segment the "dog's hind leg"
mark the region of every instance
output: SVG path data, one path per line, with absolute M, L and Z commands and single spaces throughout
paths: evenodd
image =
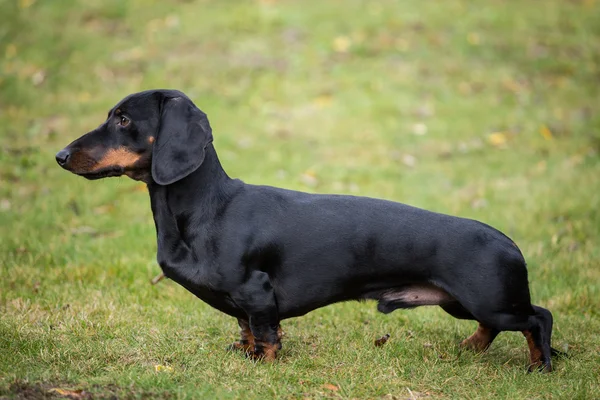
M 237 292 L 233 294 L 232 298 L 246 313 L 249 317 L 248 324 L 254 339 L 254 348 L 251 354 L 255 359 L 263 359 L 267 361 L 272 361 L 276 358 L 277 352 L 281 347 L 281 332 L 279 324 L 279 317 L 277 305 L 273 288 L 270 282 L 268 274 L 261 271 L 253 271 L 247 281 L 242 284 Z
M 498 331 L 521 331 L 526 338 L 529 347 L 530 355 L 529 372 L 536 370 L 544 372 L 552 372 L 551 357 L 552 351 L 550 346 L 550 342 L 552 323 L 552 317 L 550 312 L 540 307 L 535 307 L 529 306 L 532 313 L 528 315 L 521 312 L 507 311 L 501 311 L 485 312 L 480 316 L 482 325 Z
M 533 306 L 536 314 L 531 317 L 531 328 L 522 331 L 527 341 L 530 352 L 530 359 L 529 372 L 540 370 L 543 372 L 552 372 L 551 358 L 553 351 L 551 344 L 551 336 L 553 321 L 552 314 L 548 310 L 538 306 Z
M 483 352 L 487 350 L 490 346 L 493 341 L 500 331 L 492 328 L 490 328 L 480 322 L 477 330 L 469 337 L 463 340 L 460 344 L 461 347 L 467 348 L 472 350 L 476 352 Z
M 460 344 L 461 347 L 467 348 L 477 352 L 483 352 L 487 350 L 499 332 L 498 330 L 490 328 L 480 322 L 478 328 L 470 337 L 463 340 Z M 441 308 L 451 315 L 458 319 L 477 320 L 474 316 L 458 302 L 454 302 L 442 305 Z
M 521 331 L 526 337 L 530 352 L 530 358 L 529 371 L 540 370 L 544 372 L 552 372 L 550 339 L 552 327 L 552 317 L 549 311 L 539 307 L 533 306 L 529 303 L 527 291 L 527 298 L 523 298 L 521 302 L 510 304 L 506 307 L 498 307 L 501 303 L 489 304 L 483 296 L 479 297 L 479 304 L 474 296 L 473 301 L 464 303 L 471 306 L 476 320 L 480 321 L 480 326 L 473 336 L 463 341 L 462 345 L 473 348 L 479 351 L 485 350 L 500 331 Z

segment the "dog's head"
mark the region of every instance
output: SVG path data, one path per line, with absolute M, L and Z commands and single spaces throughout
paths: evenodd
M 106 121 L 97 128 L 76 140 L 56 154 L 56 160 L 61 167 L 85 178 L 92 179 L 125 175 L 148 183 L 155 182 L 161 185 L 168 185 L 185 177 L 197 169 L 203 162 L 205 155 L 205 149 L 212 141 L 212 132 L 206 115 L 183 93 L 173 90 L 152 90 L 133 94 L 125 98 L 109 111 Z

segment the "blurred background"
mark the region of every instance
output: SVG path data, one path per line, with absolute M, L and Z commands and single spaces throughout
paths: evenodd
M 600 236 L 600 4 L 593 0 L 394 1 L 336 0 L 315 2 L 284 0 L 233 1 L 183 0 L 84 1 L 0 0 L 0 265 L 3 277 L 0 287 L 0 324 L 6 339 L 3 350 L 31 354 L 27 361 L 5 361 L 11 377 L 63 377 L 67 363 L 60 354 L 44 362 L 29 348 L 28 335 L 50 341 L 49 325 L 63 327 L 66 336 L 55 343 L 58 349 L 72 345 L 75 336 L 84 341 L 91 323 L 114 331 L 111 323 L 151 330 L 150 320 L 134 319 L 142 308 L 162 307 L 152 321 L 166 327 L 180 322 L 170 309 L 185 307 L 197 321 L 207 314 L 216 330 L 198 336 L 218 347 L 218 336 L 235 329 L 230 320 L 198 302 L 182 307 L 189 295 L 169 282 L 152 289 L 146 281 L 160 271 L 154 260 L 155 236 L 145 185 L 122 178 L 90 182 L 58 168 L 53 155 L 73 140 L 102 123 L 108 110 L 128 93 L 154 88 L 182 89 L 210 118 L 220 160 L 229 175 L 245 181 L 319 193 L 334 192 L 385 198 L 436 211 L 478 219 L 506 232 L 520 246 L 528 261 L 534 301 L 554 311 L 559 337 L 576 347 L 596 349 L 589 354 L 598 363 L 599 344 L 589 333 L 599 328 Z M 440 312 L 416 311 L 413 315 L 424 324 L 457 326 Z M 355 316 L 365 312 L 360 304 L 332 309 Z M 82 363 L 90 354 L 78 353 Z

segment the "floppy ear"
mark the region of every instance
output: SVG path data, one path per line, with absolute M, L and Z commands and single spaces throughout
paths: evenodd
M 151 171 L 153 180 L 160 185 L 168 185 L 185 177 L 199 168 L 205 157 L 205 148 L 213 139 L 212 132 L 206 115 L 194 105 L 192 101 L 185 97 L 166 98 L 163 103 L 159 129 L 153 146 L 152 163 Z

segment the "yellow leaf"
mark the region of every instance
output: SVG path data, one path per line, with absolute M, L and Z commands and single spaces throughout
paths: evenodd
M 156 372 L 172 372 L 173 370 L 174 369 L 170 366 L 162 365 L 158 364 L 154 366 Z
M 313 187 L 317 186 L 318 182 L 317 176 L 315 171 L 309 169 L 309 170 L 305 171 L 300 177 L 300 179 L 304 184 L 308 186 Z
M 147 190 L 147 185 L 145 184 L 137 184 L 133 189 L 133 191 L 140 192 L 146 192 Z
M 543 138 L 547 140 L 552 140 L 553 138 L 553 136 L 550 130 L 546 125 L 542 125 L 539 131 Z
M 496 132 L 489 135 L 488 140 L 493 146 L 499 147 L 505 145 L 507 141 L 507 137 L 505 133 L 501 132 Z
M 53 388 L 48 390 L 48 393 L 54 393 L 60 395 L 58 396 L 63 396 L 68 397 L 72 399 L 76 399 L 85 398 L 89 397 L 89 394 L 82 390 L 73 390 L 57 388 Z
M 23 9 L 28 8 L 36 1 L 34 0 L 19 0 L 19 7 Z
M 336 52 L 344 53 L 348 51 L 351 45 L 351 39 L 346 36 L 339 36 L 334 39 L 333 43 L 333 47 Z
M 322 108 L 329 106 L 332 102 L 332 96 L 328 94 L 322 94 L 314 99 L 314 104 L 319 107 Z

